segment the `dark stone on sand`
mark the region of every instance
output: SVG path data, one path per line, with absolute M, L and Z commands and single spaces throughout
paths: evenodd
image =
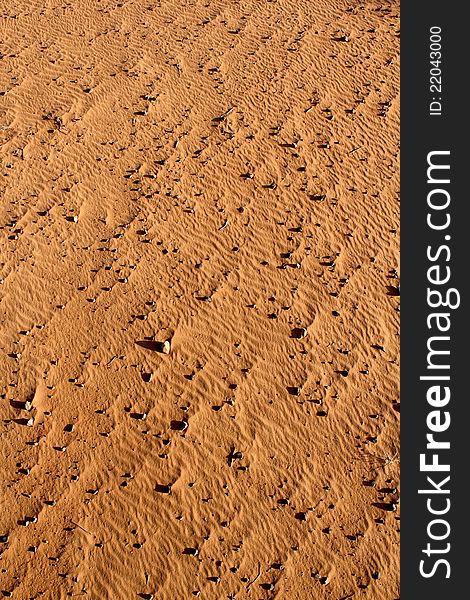
M 139 346 L 148 350 L 149 350 L 165 354 L 169 354 L 170 350 L 170 343 L 168 340 L 164 341 L 146 340 L 140 340 L 135 342 Z
M 261 588 L 268 591 L 272 591 L 274 589 L 274 585 L 271 583 L 263 583 L 259 585 Z
M 171 492 L 171 485 L 167 485 L 157 484 L 155 486 L 155 491 L 164 494 L 170 494 Z
M 186 421 L 182 420 L 172 420 L 170 424 L 170 428 L 175 431 L 183 431 L 188 428 L 188 424 Z
M 287 390 L 290 395 L 298 396 L 300 393 L 300 388 L 295 386 L 289 386 L 288 385 Z
M 388 512 L 392 512 L 396 511 L 396 504 L 394 503 L 379 502 L 375 503 L 372 503 L 372 506 Z

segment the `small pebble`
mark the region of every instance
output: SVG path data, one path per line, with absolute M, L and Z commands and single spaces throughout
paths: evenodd
M 300 393 L 300 388 L 296 386 L 289 386 L 288 385 L 287 390 L 290 395 L 298 396 Z
M 307 329 L 298 327 L 292 329 L 291 333 L 291 337 L 297 339 L 301 339 L 307 336 Z
M 271 583 L 263 583 L 259 585 L 261 588 L 268 591 L 272 591 L 274 589 L 274 585 Z
M 171 490 L 171 486 L 169 485 L 156 484 L 155 487 L 155 491 L 164 494 L 170 494 Z
M 172 420 L 170 424 L 170 428 L 175 431 L 184 431 L 187 429 L 188 425 L 187 421 L 181 420 Z
M 130 412 L 130 417 L 136 420 L 145 420 L 147 416 L 147 413 L 143 412 L 145 413 Z
M 170 352 L 171 347 L 170 346 L 170 342 L 167 340 L 162 343 L 160 352 L 164 354 L 169 354 Z

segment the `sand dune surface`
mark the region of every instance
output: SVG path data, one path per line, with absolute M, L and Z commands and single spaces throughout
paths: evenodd
M 1 10 L 0 65 L 0 304 L 1 432 L 0 593 L 20 600 L 82 598 L 100 600 L 163 599 L 394 600 L 399 598 L 399 11 L 398 2 L 337 0 L 76 0 L 4 0 Z

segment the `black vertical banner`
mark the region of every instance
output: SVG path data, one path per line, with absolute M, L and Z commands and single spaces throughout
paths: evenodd
M 432 0 L 425 3 L 408 2 L 401 5 L 401 297 L 401 424 L 402 511 L 401 550 L 401 600 L 456 598 L 470 597 L 467 580 L 468 573 L 466 541 L 470 530 L 468 506 L 470 475 L 467 465 L 470 441 L 469 396 L 463 380 L 470 371 L 470 355 L 466 341 L 470 329 L 468 315 L 468 245 L 470 238 L 467 223 L 469 193 L 464 187 L 464 179 L 469 173 L 463 162 L 469 153 L 467 146 L 469 136 L 467 66 L 468 55 L 466 23 L 456 4 Z

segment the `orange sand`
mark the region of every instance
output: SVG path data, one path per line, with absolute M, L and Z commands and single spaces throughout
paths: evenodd
M 399 13 L 398 2 L 337 0 L 120 0 L 4 0 L 1 11 L 0 66 L 1 217 L 0 302 L 1 434 L 0 593 L 19 600 L 81 597 L 96 600 L 163 599 L 393 600 L 399 597 L 399 299 L 397 295 L 399 250 Z

